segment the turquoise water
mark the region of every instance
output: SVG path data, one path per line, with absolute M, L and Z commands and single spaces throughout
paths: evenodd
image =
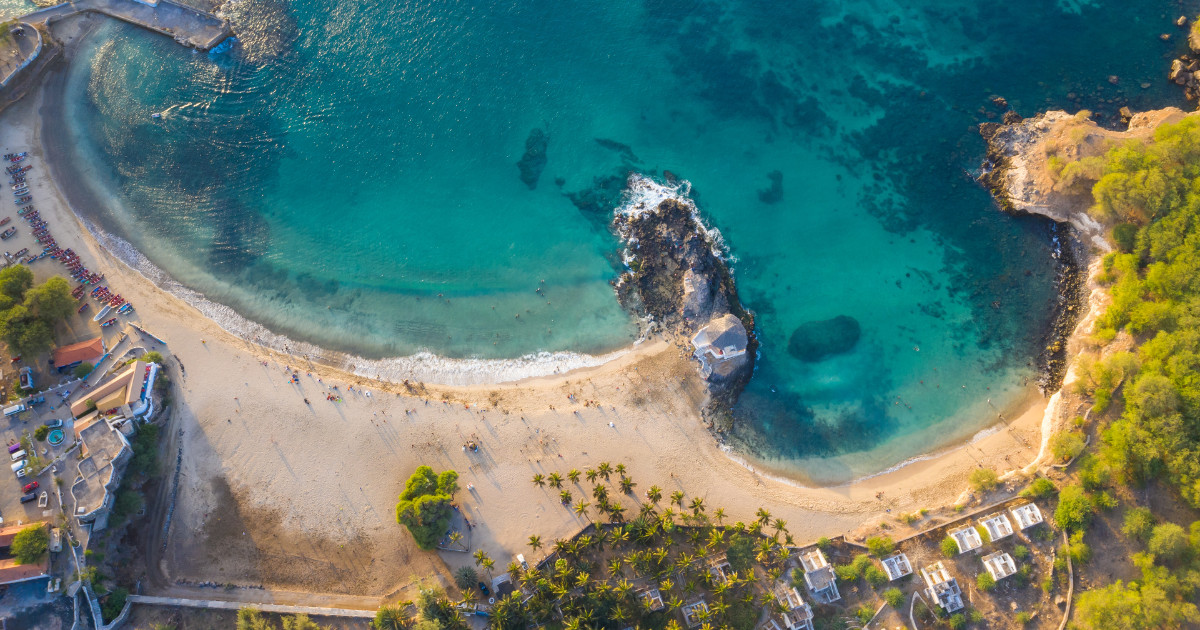
M 186 285 L 283 335 L 375 359 L 428 350 L 456 358 L 512 358 L 542 351 L 604 352 L 631 342 L 637 326 L 618 306 L 609 285 L 621 265 L 606 225 L 628 172 L 683 177 L 702 213 L 728 243 L 743 300 L 757 313 L 762 347 L 755 377 L 738 408 L 740 438 L 762 457 L 826 482 L 870 472 L 978 430 L 1030 389 L 1054 304 L 1057 263 L 1049 224 L 999 214 L 969 176 L 983 157 L 976 126 L 1002 112 L 989 98 L 1001 94 L 1023 115 L 1050 107 L 1091 108 L 1109 125 L 1122 105 L 1140 109 L 1180 103 L 1181 95 L 1162 79 L 1177 43 L 1158 40 L 1194 2 L 1015 2 L 981 5 L 934 0 L 766 3 L 745 1 L 661 0 L 382 3 L 247 1 L 234 4 L 240 41 L 209 54 L 192 53 L 161 37 L 113 24 L 96 37 L 68 78 L 66 104 L 75 161 L 96 180 L 96 218 Z M 813 364 L 788 355 L 788 337 L 801 323 L 840 315 L 856 318 L 863 335 L 852 351 Z M 547 137 L 540 171 L 517 166 L 537 132 Z

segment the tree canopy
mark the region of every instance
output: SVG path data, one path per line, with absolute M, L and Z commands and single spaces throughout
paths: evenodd
M 40 525 L 31 525 L 17 533 L 12 542 L 10 551 L 19 564 L 31 564 L 37 562 L 47 553 L 49 542 L 49 536 L 45 527 Z
M 0 337 L 8 346 L 13 355 L 36 355 L 49 349 L 54 343 L 54 325 L 74 312 L 76 302 L 72 296 L 68 281 L 56 275 L 35 288 L 32 274 L 27 267 L 19 264 L 0 270 Z
M 458 488 L 456 471 L 449 470 L 437 475 L 430 466 L 419 466 L 408 480 L 396 508 L 396 520 L 408 529 L 421 549 L 433 549 L 440 538 L 445 535 L 452 515 L 451 501 Z

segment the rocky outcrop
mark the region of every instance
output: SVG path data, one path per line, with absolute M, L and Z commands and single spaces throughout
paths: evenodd
M 666 335 L 689 339 L 701 372 L 715 401 L 728 403 L 734 402 L 751 375 L 757 343 L 755 339 L 753 315 L 740 304 L 733 278 L 725 261 L 719 235 L 705 226 L 699 218 L 694 204 L 683 195 L 660 194 L 618 209 L 612 228 L 626 245 L 625 258 L 628 269 L 616 283 L 618 296 L 625 307 L 643 316 Z M 637 174 L 629 179 L 630 188 L 652 188 L 659 192 L 675 193 L 670 189 Z
M 520 180 L 531 190 L 536 189 L 538 182 L 547 162 L 548 135 L 540 129 L 536 128 L 531 131 L 526 140 L 524 153 L 521 159 L 517 164 L 520 172 Z

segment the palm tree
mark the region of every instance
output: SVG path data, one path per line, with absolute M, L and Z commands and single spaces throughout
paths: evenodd
M 597 471 L 600 477 L 601 477 L 607 481 L 611 475 L 612 469 L 608 462 L 601 462 L 598 467 Z
M 602 502 L 607 499 L 607 492 L 606 488 L 602 485 L 598 485 L 593 487 L 593 497 L 598 501 Z
M 475 562 L 477 566 L 481 565 L 485 560 L 490 559 L 487 553 L 481 549 L 476 551 L 473 555 Z
M 682 491 L 674 491 L 670 496 L 670 503 L 678 505 L 682 510 L 683 506 L 684 494 Z
M 771 517 L 769 512 L 764 508 L 760 507 L 756 514 L 758 523 L 765 523 L 769 521 Z
M 681 608 L 683 604 L 682 600 L 680 599 L 678 595 L 672 595 L 666 603 L 669 610 L 673 611 L 677 610 Z
M 703 502 L 703 498 L 697 497 L 690 502 L 689 507 L 695 515 L 698 515 L 705 510 Z
M 780 518 L 775 518 L 771 526 L 778 532 L 786 531 L 786 521 Z
M 377 611 L 374 622 L 374 628 L 381 630 L 404 630 L 407 626 L 407 619 L 400 606 L 383 606 Z
M 581 473 L 577 469 L 573 468 L 567 473 L 567 477 L 568 477 L 572 483 L 578 483 Z
M 463 536 L 461 532 L 457 531 L 452 531 L 449 536 L 449 541 L 452 546 L 462 540 Z
M 557 472 L 552 472 L 547 478 L 549 485 L 555 488 L 561 488 L 562 484 L 562 476 Z
M 718 508 L 714 513 L 714 518 L 718 525 L 722 522 L 726 515 L 724 508 Z
M 545 483 L 545 478 L 542 474 L 538 473 L 534 474 L 532 480 L 534 484 L 539 487 L 543 487 Z
M 489 557 L 485 557 L 481 564 L 488 572 L 490 577 L 495 564 L 494 560 Z
M 595 469 L 589 468 L 585 471 L 585 476 L 588 481 L 594 483 L 598 477 L 598 473 Z
M 560 493 L 560 499 L 563 505 L 570 505 L 573 497 L 570 491 L 564 489 Z
M 620 482 L 620 488 L 623 493 L 630 494 L 632 493 L 632 489 L 637 485 L 630 478 L 622 476 Z
M 530 546 L 532 551 L 536 551 L 542 547 L 542 543 L 540 537 L 536 535 L 530 535 L 529 539 L 527 544 Z
M 614 469 L 618 474 L 624 476 L 627 469 L 623 463 L 618 463 Z
M 574 507 L 574 511 L 577 515 L 586 517 L 587 511 L 591 504 L 581 499 Z
M 645 493 L 647 500 L 656 505 L 658 504 L 662 497 L 662 489 L 656 485 L 652 485 Z

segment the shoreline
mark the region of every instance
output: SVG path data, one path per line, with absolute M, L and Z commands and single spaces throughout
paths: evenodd
M 419 385 L 454 387 L 482 387 L 521 384 L 537 379 L 578 377 L 579 373 L 610 364 L 628 355 L 638 355 L 645 342 L 661 339 L 661 335 L 644 335 L 625 347 L 600 355 L 565 352 L 544 352 L 512 359 L 458 359 L 442 357 L 427 351 L 408 356 L 379 359 L 368 359 L 344 352 L 329 350 L 307 342 L 297 342 L 237 313 L 230 307 L 212 301 L 179 282 L 150 261 L 130 243 L 106 230 L 91 218 L 76 211 L 78 207 L 103 203 L 83 180 L 88 176 L 75 171 L 68 158 L 51 159 L 47 154 L 46 163 L 75 220 L 82 226 L 90 241 L 143 280 L 184 303 L 243 344 L 256 346 L 261 351 L 320 366 L 360 379 L 389 382 L 394 385 L 414 381 Z M 718 434 L 712 437 L 731 460 L 751 471 L 764 471 L 799 488 L 845 487 L 890 475 L 926 461 L 938 459 L 968 448 L 988 431 L 1001 431 L 1005 421 L 995 421 L 930 451 L 913 454 L 881 470 L 856 475 L 848 479 L 826 483 L 808 479 L 798 470 L 781 470 L 772 463 L 726 445 Z M 84 32 L 78 33 L 67 47 L 65 65 L 53 71 L 32 96 L 39 102 L 39 134 L 43 153 L 65 152 L 68 145 L 63 100 L 67 75 L 81 42 L 96 29 L 94 23 Z M 1027 394 L 1008 405 L 1002 417 L 1018 417 L 1026 410 L 1046 403 L 1047 397 Z M 850 453 L 844 457 L 867 457 L 867 453 Z M 718 232 L 713 241 L 723 243 Z M 1063 275 L 1072 275 L 1069 267 Z
M 54 86 L 46 83 L 0 116 L 0 143 L 10 146 L 26 143 L 35 157 L 39 210 L 53 225 L 61 246 L 74 248 L 138 307 L 133 320 L 170 343 L 166 351 L 176 394 L 168 427 L 179 432 L 185 472 L 161 575 L 150 580 L 159 593 L 181 588 L 171 580 L 205 580 L 219 575 L 233 583 L 271 582 L 285 587 L 378 594 L 412 586 L 412 575 L 444 575 L 470 558 L 420 555 L 396 528 L 393 505 L 408 472 L 420 464 L 456 469 L 474 489 L 462 497 L 461 508 L 476 523 L 473 544 L 498 558 L 524 551 L 530 530 L 549 538 L 574 535 L 587 521 L 562 508 L 556 495 L 529 483 L 530 474 L 594 466 L 597 461 L 625 462 L 642 491 L 652 484 L 682 490 L 728 510 L 730 520 L 750 520 L 760 506 L 789 521 L 799 539 L 858 532 L 903 514 L 961 504 L 970 471 L 984 465 L 1015 481 L 1043 459 L 1053 399 L 1034 397 L 1010 422 L 989 424 L 960 443 L 910 458 L 883 471 L 834 485 L 808 486 L 729 453 L 704 425 L 700 412 L 704 391 L 686 348 L 654 337 L 598 363 L 561 374 L 550 372 L 503 383 L 408 387 L 337 365 L 304 367 L 302 358 L 243 339 L 114 254 L 67 201 L 60 177 L 46 177 L 45 126 L 53 123 Z M 315 567 L 353 567 L 365 574 L 351 583 L 326 581 Z M 370 551 L 381 561 L 363 569 L 339 549 L 350 542 Z M 481 455 L 460 451 L 456 442 L 469 436 L 484 443 Z M 322 401 L 317 391 L 335 389 L 345 402 Z M 38 277 L 59 271 L 43 262 L 33 267 Z M 304 546 L 306 565 L 287 554 Z M 61 67 L 51 79 L 63 81 Z M 218 558 L 209 549 L 228 550 Z

